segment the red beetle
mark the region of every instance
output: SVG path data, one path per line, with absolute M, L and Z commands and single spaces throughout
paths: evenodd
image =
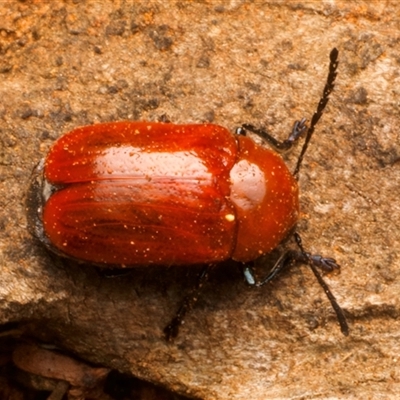
M 62 255 L 97 264 L 134 266 L 151 264 L 170 265 L 182 265 L 216 262 L 229 259 L 246 262 L 269 252 L 278 245 L 297 221 L 299 206 L 297 182 L 277 153 L 257 145 L 250 138 L 243 136 L 234 137 L 226 128 L 215 125 L 177 125 L 166 123 L 132 122 L 113 122 L 78 128 L 60 138 L 51 149 L 44 163 L 44 199 L 41 219 L 46 238 Z
M 324 94 L 312 121 L 295 174 L 290 172 L 279 154 L 255 143 L 252 139 L 241 135 L 234 136 L 226 129 L 215 124 L 182 125 L 146 122 L 112 122 L 78 128 L 61 137 L 36 169 L 31 191 L 35 211 L 31 231 L 51 250 L 62 256 L 104 267 L 124 266 L 213 264 L 228 259 L 246 263 L 272 251 L 292 230 L 299 217 L 299 202 L 297 178 L 299 166 L 315 125 L 322 114 L 336 77 L 337 53 L 335 48 L 331 55 L 330 72 Z M 293 258 L 330 270 L 338 265 L 333 260 L 289 250 L 260 285 L 266 283 Z M 289 147 L 307 129 L 303 121 L 296 123 L 290 138 L 281 145 L 267 134 L 245 124 L 238 132 L 253 131 L 279 147 Z M 245 266 L 245 276 L 249 283 L 256 284 L 250 268 Z M 188 306 L 186 301 L 175 322 L 179 325 Z

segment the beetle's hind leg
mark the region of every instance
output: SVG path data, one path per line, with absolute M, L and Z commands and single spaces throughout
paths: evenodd
M 167 341 L 171 341 L 173 339 L 178 336 L 180 326 L 183 324 L 185 316 L 189 310 L 193 308 L 193 307 L 197 301 L 204 284 L 208 278 L 209 272 L 213 264 L 210 264 L 203 268 L 203 269 L 199 275 L 197 282 L 195 286 L 191 291 L 185 298 L 182 304 L 178 310 L 175 316 L 171 321 L 164 329 L 164 334 Z

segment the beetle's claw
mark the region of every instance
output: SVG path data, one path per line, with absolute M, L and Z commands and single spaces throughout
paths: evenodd
M 302 135 L 308 128 L 307 124 L 306 123 L 306 118 L 304 118 L 299 121 L 295 121 L 291 134 L 287 140 L 288 142 L 292 143 L 299 139 Z
M 315 265 L 320 268 L 324 270 L 324 271 L 331 272 L 336 269 L 340 269 L 340 267 L 337 263 L 335 259 L 330 258 L 326 258 L 319 255 L 311 255 L 310 258 L 314 264 Z

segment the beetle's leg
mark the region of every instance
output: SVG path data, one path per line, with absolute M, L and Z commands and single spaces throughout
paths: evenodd
M 301 251 L 289 250 L 282 254 L 271 270 L 265 278 L 259 281 L 256 280 L 251 267 L 246 265 L 243 270 L 245 278 L 248 284 L 259 287 L 268 283 L 276 277 L 278 273 L 293 262 L 300 262 L 308 264 L 313 272 L 319 283 L 322 287 L 330 302 L 336 314 L 343 334 L 347 336 L 349 333 L 349 328 L 345 317 L 343 311 L 338 304 L 334 296 L 326 283 L 323 279 L 317 268 L 329 272 L 340 268 L 334 259 L 330 258 L 326 258 L 319 255 L 313 255 L 304 251 L 300 236 L 296 233 L 294 233 L 295 240 Z
M 271 281 L 287 266 L 294 262 L 300 262 L 310 264 L 327 272 L 331 272 L 335 269 L 339 269 L 340 268 L 334 259 L 308 253 L 302 251 L 288 250 L 281 255 L 266 277 L 259 281 L 255 279 L 251 266 L 247 265 L 244 266 L 243 271 L 247 283 L 259 287 L 265 285 Z M 295 233 L 296 239 L 297 242 L 297 236 L 299 237 L 297 233 Z
M 335 47 L 330 54 L 330 58 L 329 71 L 324 89 L 316 110 L 311 119 L 310 126 L 307 130 L 306 119 L 304 118 L 300 121 L 296 121 L 293 127 L 292 132 L 289 136 L 289 138 L 283 141 L 279 141 L 262 129 L 259 129 L 249 124 L 245 124 L 236 130 L 236 133 L 242 135 L 246 135 L 246 131 L 250 131 L 258 135 L 264 139 L 277 150 L 282 151 L 289 150 L 302 134 L 303 132 L 308 131 L 293 174 L 296 179 L 298 179 L 299 172 L 303 159 L 316 126 L 322 115 L 325 108 L 328 103 L 330 95 L 334 88 L 338 65 L 338 51 Z
M 211 268 L 212 264 L 210 264 L 203 269 L 199 275 L 198 280 L 196 286 L 192 290 L 189 295 L 186 296 L 183 302 L 175 316 L 171 321 L 164 329 L 164 334 L 167 341 L 174 339 L 178 335 L 180 326 L 183 322 L 186 314 L 189 310 L 193 308 L 198 299 L 200 293 L 205 282 L 207 281 L 210 268 Z
M 261 280 L 257 281 L 255 277 L 252 269 L 250 265 L 246 264 L 243 269 L 244 277 L 248 284 L 253 286 L 260 287 L 273 280 L 277 275 L 280 272 L 286 267 L 293 262 L 298 260 L 298 256 L 303 254 L 298 251 L 290 250 L 283 252 L 282 254 L 269 272 L 267 276 Z M 300 260 L 304 262 L 304 259 Z
M 250 124 L 244 124 L 236 130 L 236 134 L 246 136 L 246 130 L 256 134 L 266 141 L 278 151 L 285 151 L 290 149 L 293 145 L 301 136 L 307 129 L 306 120 L 304 117 L 301 121 L 295 121 L 291 132 L 288 138 L 284 141 L 280 141 L 276 139 L 266 131 L 262 129 L 257 128 Z

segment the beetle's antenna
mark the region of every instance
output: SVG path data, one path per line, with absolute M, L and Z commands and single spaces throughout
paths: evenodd
M 337 302 L 336 298 L 334 296 L 318 271 L 312 260 L 310 255 L 304 251 L 300 235 L 295 232 L 294 236 L 297 244 L 303 254 L 308 260 L 308 264 L 313 272 L 318 281 L 320 285 L 323 289 L 329 300 L 336 314 L 339 323 L 341 328 L 341 332 L 346 336 L 350 335 L 349 334 L 349 329 L 346 318 L 342 309 Z
M 323 94 L 318 104 L 316 112 L 313 115 L 309 129 L 308 129 L 306 137 L 293 174 L 296 179 L 298 179 L 299 171 L 306 151 L 308 147 L 310 141 L 315 129 L 315 127 L 321 117 L 326 106 L 329 100 L 329 96 L 333 90 L 335 85 L 335 81 L 337 74 L 338 61 L 338 57 L 339 51 L 335 48 L 333 48 L 330 54 L 330 58 L 329 71 L 325 87 L 324 86 Z

